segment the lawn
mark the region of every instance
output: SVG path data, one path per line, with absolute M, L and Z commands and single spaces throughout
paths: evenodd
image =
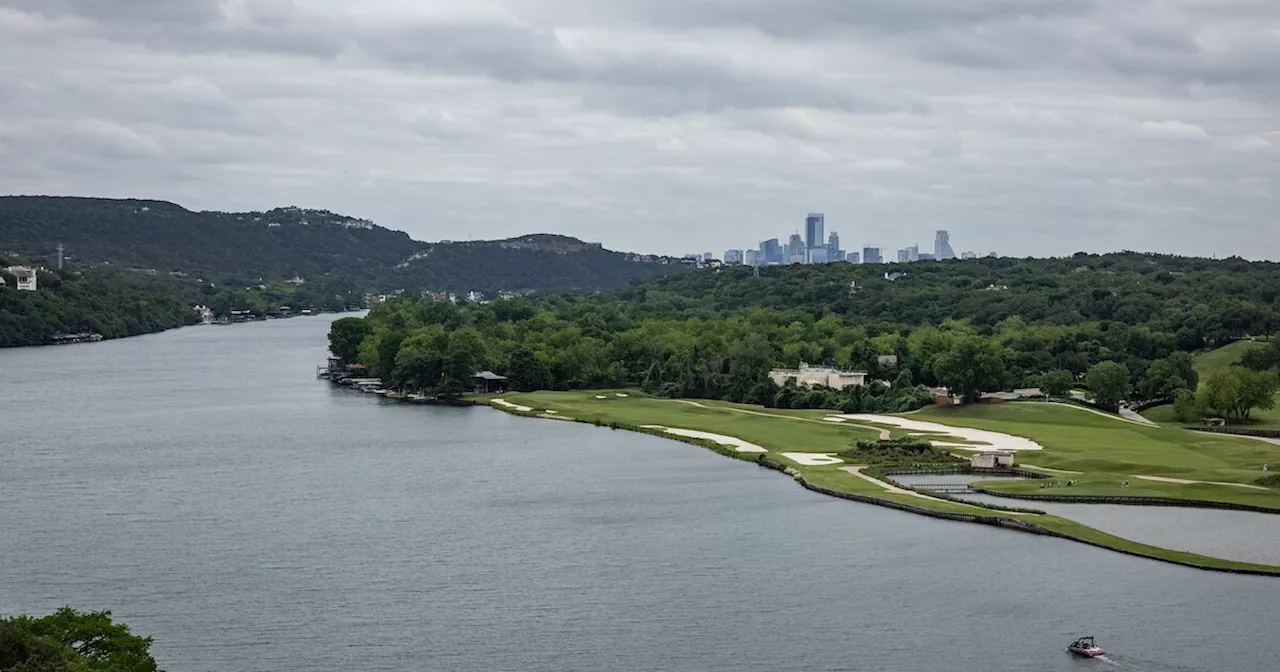
M 1070 478 L 1078 483 L 1053 494 L 1095 494 L 1164 497 L 1233 502 L 1280 509 L 1280 489 L 1259 490 L 1223 485 L 1189 485 L 1142 481 L 1134 474 L 1250 484 L 1260 476 L 1263 462 L 1280 466 L 1280 446 L 1251 440 L 1201 434 L 1179 429 L 1146 427 L 1067 405 L 1032 403 L 1001 404 L 931 409 L 910 415 L 912 419 L 996 431 L 1032 439 L 1043 445 L 1045 450 L 1019 453 L 1019 461 L 1050 468 L 1086 472 Z M 1012 518 L 1034 523 L 1069 537 L 1145 556 L 1208 568 L 1260 569 L 1256 566 L 1156 548 L 1121 539 L 1058 516 L 1008 513 L 972 505 L 887 491 L 882 486 L 841 470 L 839 465 L 809 466 L 798 464 L 780 453 L 843 453 L 859 440 L 904 435 L 905 431 L 887 426 L 831 422 L 823 419 L 830 412 L 807 410 L 778 410 L 723 402 L 657 399 L 632 390 L 580 392 L 544 392 L 504 395 L 501 400 L 532 409 L 518 414 L 611 424 L 635 430 L 647 425 L 714 433 L 734 437 L 767 449 L 767 458 L 790 467 L 788 471 L 814 486 L 943 513 L 962 513 L 987 518 Z M 1000 482 L 991 489 L 1044 494 L 1037 483 Z M 1010 499 L 1010 507 L 1034 508 L 1034 503 Z M 738 454 L 752 460 L 753 454 Z
M 1261 347 L 1265 344 L 1248 341 L 1237 341 L 1225 346 L 1196 355 L 1193 359 L 1193 366 L 1202 382 L 1212 373 L 1226 368 L 1239 362 L 1247 351 Z
M 1139 481 L 1135 475 L 1168 477 L 1187 480 L 1228 482 L 1252 485 L 1264 475 L 1263 464 L 1280 467 L 1280 446 L 1257 440 L 1195 432 L 1177 428 L 1149 427 L 1065 405 L 1020 402 L 1013 403 L 929 409 L 911 417 L 946 424 L 992 430 L 1029 438 L 1045 446 L 1043 451 L 1018 453 L 1017 461 L 1054 469 L 1083 472 L 1081 476 L 1063 476 L 1081 482 L 1081 488 L 1071 493 L 1183 498 L 1240 503 L 1280 509 L 1280 490 L 1263 491 L 1223 485 L 1188 485 Z M 1003 484 L 993 488 L 1013 492 L 1035 488 L 1035 494 L 1069 494 L 1064 492 L 1045 493 L 1035 484 Z M 1131 487 L 1122 489 L 1122 482 L 1128 480 Z

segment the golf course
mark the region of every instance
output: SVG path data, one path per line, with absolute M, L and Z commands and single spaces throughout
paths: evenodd
M 930 408 L 902 415 L 842 415 L 835 411 L 774 409 L 719 401 L 657 398 L 629 390 L 515 393 L 481 399 L 502 410 L 531 418 L 584 422 L 612 428 L 644 432 L 711 448 L 722 454 L 783 470 L 803 486 L 828 494 L 917 512 L 1064 537 L 1126 553 L 1207 569 L 1280 575 L 1280 567 L 1236 561 L 1152 546 L 1112 535 L 1063 517 L 1035 512 L 1035 501 L 1009 497 L 1005 508 L 995 508 L 898 486 L 886 473 L 894 471 L 860 448 L 878 443 L 892 445 L 895 440 L 926 440 L 956 466 L 967 465 L 967 457 L 984 450 L 1013 450 L 1018 468 L 1046 475 L 1048 480 L 1002 480 L 976 483 L 986 493 L 1073 501 L 1072 497 L 1107 497 L 1109 503 L 1124 503 L 1121 498 L 1235 506 L 1280 514 L 1280 491 L 1262 465 L 1280 465 L 1280 445 L 1258 440 L 1141 424 L 1081 407 L 1058 403 L 1020 402 Z

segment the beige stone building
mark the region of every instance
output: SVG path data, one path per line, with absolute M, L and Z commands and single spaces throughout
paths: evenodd
M 777 385 L 782 386 L 786 384 L 788 380 L 793 380 L 797 386 L 802 387 L 824 386 L 836 389 L 841 389 L 852 386 L 865 386 L 867 382 L 867 372 L 843 371 L 829 367 L 813 367 L 801 362 L 798 369 L 775 369 L 770 371 L 770 377 Z

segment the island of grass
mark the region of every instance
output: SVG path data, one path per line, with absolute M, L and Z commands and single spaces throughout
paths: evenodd
M 511 394 L 485 400 L 503 410 L 523 416 L 590 423 L 653 434 L 709 447 L 720 453 L 787 472 L 805 487 L 830 495 L 941 517 L 1063 537 L 1131 554 L 1211 570 L 1280 575 L 1280 567 L 1228 560 L 1153 546 L 1114 536 L 1066 518 L 1034 511 L 1035 502 L 1010 498 L 1008 508 L 995 508 L 899 487 L 883 474 L 906 468 L 944 468 L 964 465 L 964 457 L 990 448 L 1017 447 L 1019 467 L 1072 483 L 1071 487 L 1041 488 L 1041 481 L 992 481 L 977 484 L 993 494 L 1064 499 L 1083 496 L 1176 503 L 1217 504 L 1280 513 L 1280 485 L 1260 468 L 1263 464 L 1280 465 L 1280 446 L 1255 440 L 1144 425 L 1075 406 L 1047 403 L 1016 403 L 936 408 L 899 416 L 847 416 L 820 410 L 782 410 L 715 401 L 653 398 L 633 390 Z M 920 438 L 929 439 L 934 449 L 921 448 Z

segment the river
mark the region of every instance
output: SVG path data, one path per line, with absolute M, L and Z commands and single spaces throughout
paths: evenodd
M 1134 670 L 1267 670 L 1280 668 L 1275 641 L 1280 579 L 1202 572 L 1063 541 L 940 520 L 818 496 L 777 474 L 682 443 L 577 424 L 516 418 L 487 408 L 455 409 L 412 407 L 339 390 L 313 377 L 325 354 L 326 316 L 222 327 L 199 327 L 98 344 L 0 351 L 5 387 L 0 484 L 0 613 L 44 613 L 63 605 L 106 610 L 156 641 L 153 651 L 168 672 L 270 672 L 447 670 L 455 672 L 889 670 L 909 672 L 1108 669 L 1105 662 L 1074 660 L 1062 650 L 1074 635 L 1097 634 L 1118 666 Z

